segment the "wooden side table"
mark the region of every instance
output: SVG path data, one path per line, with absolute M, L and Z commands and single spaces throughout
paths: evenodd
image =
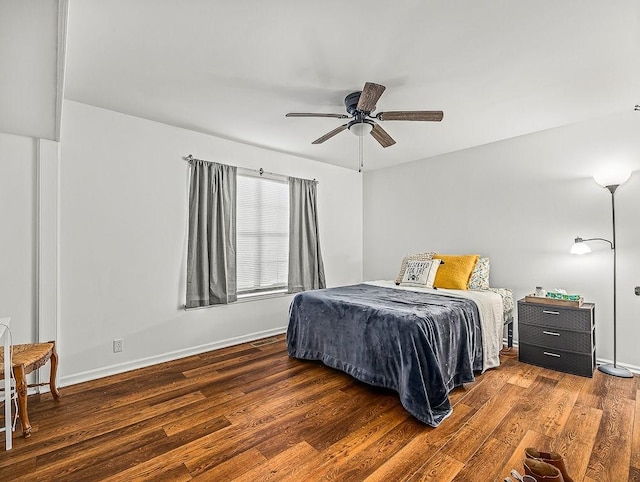
M 584 303 L 579 307 L 564 307 L 527 302 L 522 298 L 518 303 L 519 359 L 520 361 L 560 371 L 588 377 L 592 377 L 596 365 L 595 342 L 595 305 L 591 303 Z
M 27 405 L 27 391 L 29 386 L 36 386 L 49 385 L 54 400 L 59 400 L 59 393 L 56 386 L 56 377 L 58 358 L 54 341 L 45 343 L 24 344 L 12 346 L 12 357 L 13 373 L 15 380 L 18 399 L 18 414 L 21 422 L 23 433 L 23 437 L 27 438 L 31 436 L 32 428 L 29 419 Z M 51 364 L 50 379 L 48 383 L 41 383 L 28 385 L 26 379 L 28 374 L 46 364 L 51 359 Z M 5 378 L 5 382 L 9 378 L 3 368 L 1 375 Z M 6 363 L 7 358 L 2 351 L 2 355 Z

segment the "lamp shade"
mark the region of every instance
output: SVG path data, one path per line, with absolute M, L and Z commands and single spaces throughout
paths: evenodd
M 576 255 L 582 255 L 587 254 L 591 252 L 591 250 L 588 245 L 584 242 L 582 238 L 578 237 L 577 237 L 570 251 L 571 254 Z
M 594 175 L 594 179 L 596 183 L 603 187 L 607 187 L 613 185 L 620 185 L 627 181 L 631 177 L 631 172 L 627 170 L 621 169 L 614 169 L 612 168 L 598 173 Z
M 357 122 L 350 125 L 349 128 L 350 132 L 359 137 L 362 137 L 370 133 L 374 126 L 368 122 Z

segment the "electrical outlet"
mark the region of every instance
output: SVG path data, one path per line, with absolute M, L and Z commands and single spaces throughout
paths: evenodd
M 124 351 L 123 350 L 123 339 L 114 339 L 113 342 L 113 352 L 115 353 Z

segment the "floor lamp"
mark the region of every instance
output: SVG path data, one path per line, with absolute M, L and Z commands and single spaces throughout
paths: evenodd
M 609 242 L 613 255 L 613 340 L 614 344 L 613 357 L 613 364 L 600 365 L 598 368 L 601 372 L 614 376 L 626 378 L 632 378 L 632 374 L 627 368 L 617 366 L 617 350 L 616 315 L 617 299 L 616 282 L 617 278 L 616 273 L 616 236 L 615 213 L 615 192 L 619 186 L 629 179 L 630 173 L 622 175 L 604 176 L 597 176 L 593 179 L 603 187 L 607 188 L 611 194 L 612 217 L 613 231 L 613 242 L 603 238 L 594 238 L 584 239 L 580 237 L 576 237 L 570 253 L 580 255 L 592 252 L 586 242 L 595 240 Z

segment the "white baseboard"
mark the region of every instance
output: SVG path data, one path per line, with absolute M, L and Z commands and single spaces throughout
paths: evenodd
M 65 376 L 60 378 L 58 385 L 62 387 L 93 380 L 137 369 L 202 353 L 277 335 L 286 333 L 287 326 L 253 333 L 241 336 L 175 351 L 118 364 L 108 366 Z M 640 367 L 618 362 L 618 365 L 628 368 L 633 373 L 640 374 Z M 611 360 L 597 358 L 597 364 L 603 364 L 612 363 Z M 513 346 L 517 348 L 518 344 L 517 340 L 513 340 Z M 42 392 L 47 392 L 49 387 L 42 387 Z M 506 347 L 507 340 L 505 337 L 503 341 Z
M 214 350 L 244 343 L 281 334 L 286 333 L 287 327 L 283 327 L 262 331 L 188 348 L 117 364 L 77 373 L 60 377 L 59 382 L 59 386 L 63 387 L 97 379 L 137 369 L 202 353 Z
M 616 362 L 616 365 L 622 367 L 626 368 L 633 373 L 638 374 L 640 374 L 640 367 L 632 365 Z M 614 364 L 612 360 L 597 358 L 596 361 L 597 365 L 612 364 Z

